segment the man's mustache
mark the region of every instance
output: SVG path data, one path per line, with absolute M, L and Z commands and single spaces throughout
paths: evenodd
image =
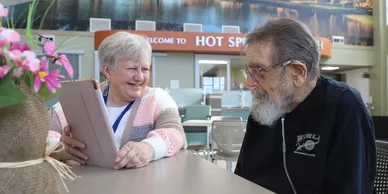
M 267 100 L 268 98 L 268 93 L 262 90 L 251 90 L 251 93 L 254 99 L 263 100 Z

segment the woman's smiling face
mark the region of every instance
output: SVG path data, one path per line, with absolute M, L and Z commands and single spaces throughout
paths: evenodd
M 142 90 L 148 85 L 150 73 L 150 60 L 146 59 L 142 59 L 137 62 L 129 60 L 122 60 L 118 61 L 116 68 L 114 71 L 107 69 L 106 75 L 109 80 L 110 89 L 114 90 L 115 94 L 123 100 L 130 102 L 135 100 L 140 97 Z

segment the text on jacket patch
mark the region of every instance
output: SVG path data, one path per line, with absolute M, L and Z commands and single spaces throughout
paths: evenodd
M 294 153 L 297 154 L 308 156 L 315 157 L 314 151 L 315 145 L 317 145 L 319 143 L 320 139 L 320 135 L 313 134 L 307 133 L 309 134 L 299 135 L 297 137 L 296 145 L 297 147 Z

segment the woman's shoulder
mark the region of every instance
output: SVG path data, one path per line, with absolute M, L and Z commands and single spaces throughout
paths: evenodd
M 150 98 L 155 99 L 156 103 L 166 108 L 177 108 L 176 102 L 174 100 L 170 95 L 168 92 L 161 88 L 157 87 L 153 88 L 148 88 L 148 91 L 145 97 L 146 98 Z
M 148 95 L 169 95 L 169 93 L 165 90 L 159 87 L 148 87 Z

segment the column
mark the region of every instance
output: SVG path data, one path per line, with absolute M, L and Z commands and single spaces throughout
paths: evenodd
M 231 75 L 229 74 L 231 74 L 230 69 L 230 59 L 227 60 L 226 69 L 226 83 L 227 81 L 226 86 L 227 86 L 226 89 L 228 91 L 230 91 L 231 80 L 229 79 L 231 79 Z
M 388 39 L 387 40 L 388 33 L 386 21 L 386 4 L 385 0 L 375 0 L 373 3 L 373 14 L 374 36 L 375 62 L 374 66 L 370 70 L 370 91 L 373 98 L 373 102 L 375 109 L 371 111 L 371 115 L 388 115 L 388 105 L 387 107 L 388 100 L 387 96 L 388 89 L 387 74 L 387 61 L 388 53 L 387 49 Z
M 156 87 L 156 70 L 154 69 L 156 69 L 155 65 L 156 67 L 155 59 L 156 61 L 156 57 L 154 56 L 152 56 L 152 63 L 151 70 L 152 76 L 151 74 L 152 87 Z

